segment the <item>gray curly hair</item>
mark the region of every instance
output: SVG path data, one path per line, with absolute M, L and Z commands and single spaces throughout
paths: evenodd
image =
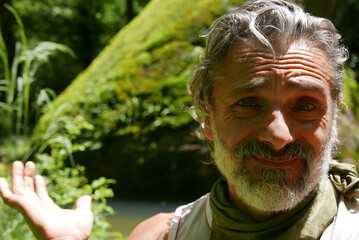
M 213 75 L 221 68 L 221 64 L 231 46 L 235 43 L 249 42 L 262 44 L 270 49 L 275 54 L 274 46 L 279 43 L 291 43 L 296 41 L 303 40 L 311 46 L 320 48 L 326 53 L 330 60 L 334 75 L 331 93 L 335 103 L 339 100 L 344 80 L 343 65 L 348 57 L 348 52 L 340 43 L 341 37 L 331 21 L 326 19 L 313 16 L 305 12 L 299 7 L 293 4 L 280 0 L 259 0 L 239 7 L 234 11 L 218 19 L 213 23 L 205 37 L 207 37 L 206 48 L 200 59 L 200 62 L 196 70 L 190 76 L 187 87 L 193 101 L 193 105 L 191 110 L 192 116 L 198 122 L 203 123 L 203 115 L 209 112 L 213 106 Z M 199 130 L 199 134 L 203 139 L 202 127 Z

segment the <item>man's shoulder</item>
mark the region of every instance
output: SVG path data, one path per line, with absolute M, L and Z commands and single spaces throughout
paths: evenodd
M 340 221 L 345 222 L 351 225 L 356 222 L 357 226 L 358 232 L 359 234 L 359 227 L 358 229 L 359 223 L 359 199 L 357 198 L 348 199 L 341 195 L 339 200 L 338 209 L 337 213 L 336 220 L 338 223 Z
M 174 212 L 170 213 L 161 213 L 157 214 L 152 217 L 147 219 L 142 222 L 132 231 L 130 235 L 127 239 L 130 240 L 160 240 L 164 240 L 168 238 L 170 227 L 171 222 L 174 215 Z
M 323 234 L 322 239 L 356 239 L 356 237 L 359 237 L 359 200 L 355 198 L 350 199 L 346 198 L 342 195 L 339 196 L 338 210 L 333 222 L 326 230 Z
M 170 231 L 168 240 L 195 239 L 209 239 L 212 221 L 212 212 L 209 206 L 209 193 L 192 202 L 186 205 L 181 206 L 176 209 L 172 222 Z
M 189 235 L 193 236 L 200 232 L 201 238 L 194 237 L 190 239 L 209 239 L 202 237 L 207 235 L 210 231 L 212 218 L 212 213 L 208 205 L 209 193 L 190 203 L 179 207 L 177 207 L 176 212 L 168 213 L 161 213 L 147 219 L 142 222 L 133 230 L 127 240 L 149 240 L 154 239 L 158 240 L 177 239 L 187 239 Z

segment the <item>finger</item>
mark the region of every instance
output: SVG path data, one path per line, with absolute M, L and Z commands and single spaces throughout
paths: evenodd
M 34 183 L 35 167 L 36 169 L 34 162 L 30 161 L 27 161 L 24 168 L 24 187 L 29 190 L 34 191 Z
M 0 178 L 0 193 L 5 203 L 8 204 L 14 201 L 14 195 L 9 188 L 9 186 L 7 180 L 4 178 Z
M 76 210 L 91 210 L 91 207 L 92 197 L 88 195 L 84 195 L 80 197 L 79 197 L 76 202 Z
M 24 191 L 24 183 L 23 174 L 24 168 L 23 163 L 19 161 L 15 161 L 12 166 L 12 184 L 13 192 L 16 194 L 22 194 Z
M 52 200 L 48 194 L 46 186 L 46 183 L 44 179 L 41 175 L 36 175 L 35 178 L 35 185 L 36 193 L 39 199 L 44 202 L 50 204 L 54 204 L 53 200 Z

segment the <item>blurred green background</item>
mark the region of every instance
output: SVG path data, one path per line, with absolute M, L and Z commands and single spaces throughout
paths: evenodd
M 0 18 L 2 31 L 0 73 L 0 121 L 0 142 L 1 172 L 8 175 L 10 163 L 17 159 L 35 161 L 38 165 L 38 171 L 47 177 L 50 194 L 59 205 L 69 207 L 79 195 L 86 193 L 93 196 L 96 219 L 92 239 L 111 239 L 122 238 L 120 234 L 110 232 L 106 217 L 114 213 L 107 200 L 112 197 L 134 201 L 190 201 L 209 191 L 218 174 L 209 157 L 208 148 L 194 135 L 197 125 L 187 112 L 192 103 L 186 91 L 186 79 L 196 65 L 204 46 L 204 39 L 200 37 L 217 17 L 244 3 L 239 0 L 224 1 L 220 0 L 133 0 L 54 0 L 50 1 L 34 0 L 5 0 L 6 6 L 0 5 Z M 339 113 L 339 133 L 342 143 L 339 147 L 338 159 L 358 165 L 359 139 L 359 89 L 358 85 L 359 61 L 359 2 L 353 0 L 301 1 L 296 2 L 313 14 L 331 19 L 341 33 L 350 52 L 350 58 L 347 63 L 344 92 L 346 105 Z M 0 232 L 4 239 L 19 239 L 17 233 L 32 238 L 21 217 L 13 211 L 0 205 Z

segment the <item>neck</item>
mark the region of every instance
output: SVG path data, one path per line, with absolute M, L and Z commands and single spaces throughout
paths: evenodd
M 228 182 L 229 198 L 231 203 L 234 207 L 253 219 L 259 222 L 264 221 L 276 215 L 280 214 L 280 212 L 274 212 L 262 211 L 254 207 L 244 203 L 244 202 L 237 194 L 234 187 L 229 183 Z

